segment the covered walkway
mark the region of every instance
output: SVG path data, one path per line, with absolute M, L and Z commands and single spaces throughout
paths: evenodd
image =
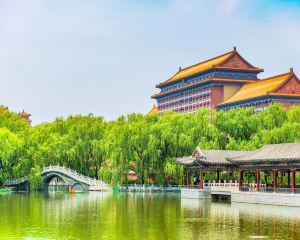
M 284 144 L 273 144 L 267 145 L 255 151 L 238 151 L 216 150 L 201 150 L 197 147 L 191 156 L 187 157 L 177 158 L 177 162 L 185 166 L 185 183 L 188 188 L 194 188 L 203 189 L 208 188 L 212 191 L 228 191 L 255 192 L 293 193 L 300 193 L 300 143 L 288 143 Z

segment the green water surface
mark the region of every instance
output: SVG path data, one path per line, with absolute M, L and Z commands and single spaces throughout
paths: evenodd
M 107 239 L 111 240 L 120 239 L 227 239 L 300 239 L 300 208 L 231 203 L 181 199 L 180 194 L 168 193 L 141 193 L 133 194 L 93 193 L 72 195 L 68 194 L 44 194 L 40 193 L 30 194 L 19 194 L 0 195 L 0 239 Z

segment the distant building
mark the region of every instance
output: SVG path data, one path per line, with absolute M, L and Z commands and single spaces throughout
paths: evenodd
M 255 67 L 247 61 L 237 52 L 236 47 L 235 50 L 186 68 L 180 68 L 176 74 L 167 80 L 155 86 L 161 91 L 151 97 L 157 101 L 157 109 L 158 113 L 162 113 L 166 111 L 172 111 L 182 113 L 191 112 L 195 112 L 201 107 L 213 108 L 217 110 L 251 106 L 255 107 L 258 110 L 266 108 L 273 102 L 280 102 L 287 108 L 295 104 L 300 105 L 300 81 L 294 73 L 292 67 L 288 73 L 261 80 L 256 76 L 264 70 L 261 68 Z M 153 108 L 150 113 L 155 110 Z
M 136 181 L 137 179 L 137 175 L 135 171 L 131 170 L 129 170 L 127 174 L 127 179 L 131 181 Z
M 30 124 L 31 126 L 32 120 L 30 118 L 31 114 L 27 113 L 23 110 L 22 112 L 18 114 L 21 118 L 25 119 L 29 126 Z
M 0 111 L 1 113 L 5 112 L 9 112 L 9 108 L 6 106 L 0 106 Z

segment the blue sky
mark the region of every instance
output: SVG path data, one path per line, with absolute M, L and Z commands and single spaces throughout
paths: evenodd
M 20 111 L 24 109 L 32 114 L 34 124 L 47 121 L 51 121 L 60 116 L 65 117 L 71 114 L 89 114 L 100 115 L 108 119 L 113 119 L 120 115 L 135 112 L 147 113 L 155 102 L 149 97 L 159 90 L 155 88 L 156 84 L 167 79 L 176 72 L 179 66 L 184 67 L 229 51 L 235 46 L 241 54 L 254 65 L 266 69 L 261 78 L 289 71 L 289 67 L 294 67 L 295 72 L 300 76 L 300 1 L 256 0 L 172 0 L 168 1 L 124 0 L 117 1 L 41 0 L 1 0 L 0 5 L 0 78 L 2 89 L 0 97 L 0 103 L 8 106 L 13 111 Z

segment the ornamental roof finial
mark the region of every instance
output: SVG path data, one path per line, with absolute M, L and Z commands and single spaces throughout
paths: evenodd
M 179 71 L 181 71 L 182 67 L 181 69 L 181 65 L 179 68 Z
M 236 46 L 235 47 L 234 45 L 233 50 L 236 51 Z
M 293 67 L 291 67 L 290 70 L 291 73 L 295 72 L 293 71 Z

